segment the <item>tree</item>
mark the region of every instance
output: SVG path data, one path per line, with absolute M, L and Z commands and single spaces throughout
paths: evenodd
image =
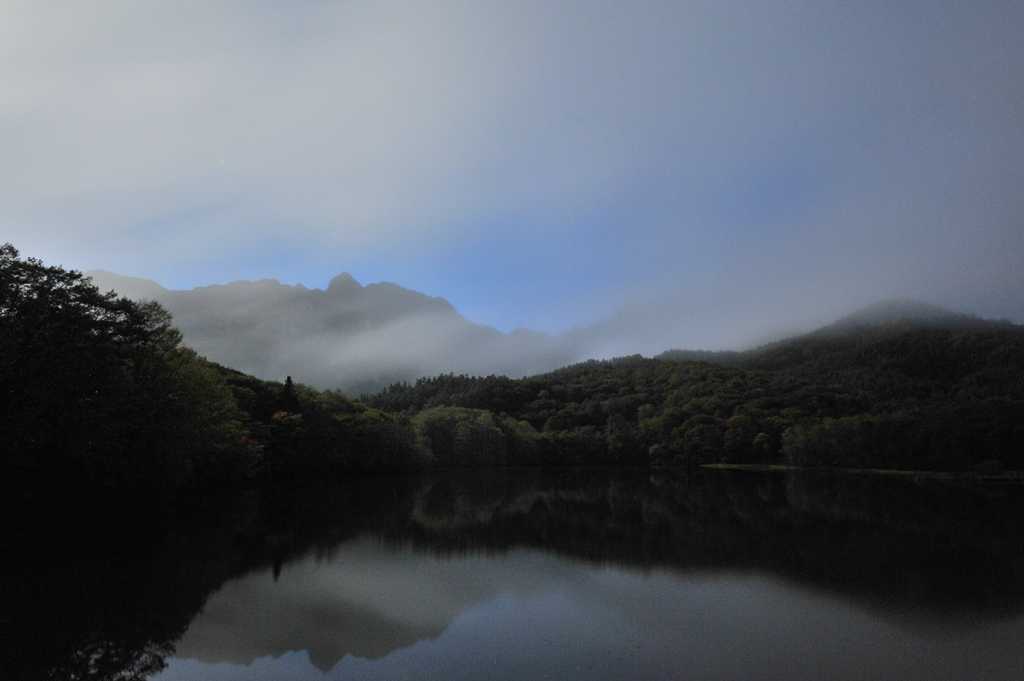
M 181 485 L 210 458 L 240 447 L 240 413 L 221 377 L 191 351 L 179 347 L 181 334 L 171 326 L 171 316 L 156 303 L 139 304 L 99 290 L 81 273 L 47 265 L 33 258 L 21 259 L 12 244 L 0 245 L 0 439 L 4 444 L 0 460 L 0 491 L 7 499 L 86 489 L 129 489 L 156 497 Z
M 295 390 L 294 384 L 290 375 L 286 377 L 279 401 L 279 410 L 291 413 L 295 413 L 299 412 L 298 399 Z

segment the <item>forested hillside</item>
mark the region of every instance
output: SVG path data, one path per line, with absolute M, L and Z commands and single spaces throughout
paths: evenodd
M 872 306 L 817 331 L 745 352 L 707 353 L 668 351 L 658 357 L 667 361 L 696 359 L 738 368 L 786 373 L 819 383 L 840 385 L 845 389 L 860 393 L 872 400 L 947 399 L 966 401 L 993 398 L 1024 399 L 1024 329 L 1009 322 L 984 320 L 906 301 L 897 302 Z
M 0 501 L 7 503 L 126 499 L 160 505 L 200 491 L 332 466 L 350 469 L 404 469 L 420 466 L 423 451 L 407 420 L 378 412 L 334 392 L 319 393 L 301 386 L 262 381 L 211 363 L 182 345 L 168 313 L 156 303 L 142 304 L 101 292 L 79 273 L 21 257 L 13 245 L 0 245 Z
M 424 419 L 449 407 L 484 410 L 527 423 L 539 438 L 558 441 L 555 451 L 569 459 L 568 451 L 586 450 L 598 460 L 682 464 L 723 462 L 946 470 L 1021 468 L 1024 457 L 1024 329 L 1006 322 L 990 322 L 960 315 L 884 316 L 875 309 L 871 315 L 852 316 L 820 331 L 743 353 L 709 353 L 669 352 L 652 361 L 637 357 L 579 364 L 544 375 L 515 381 L 500 377 L 474 378 L 448 375 L 395 386 L 365 399 L 371 405 Z

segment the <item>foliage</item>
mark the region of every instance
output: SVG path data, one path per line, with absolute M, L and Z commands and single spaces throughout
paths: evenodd
M 259 379 L 228 368 L 215 365 L 240 406 L 249 417 L 247 443 L 261 455 L 260 472 L 269 477 L 290 477 L 360 471 L 393 471 L 422 469 L 431 462 L 430 453 L 407 417 L 373 409 L 336 391 L 318 391 L 302 384 L 293 383 L 289 376 L 284 383 Z
M 8 499 L 91 490 L 96 493 L 131 492 L 157 500 L 188 483 L 207 481 L 224 471 L 224 462 L 245 456 L 240 444 L 242 415 L 218 372 L 191 351 L 180 347 L 180 334 L 170 326 L 170 316 L 155 303 L 141 304 L 98 291 L 81 273 L 45 266 L 36 259 L 21 259 L 17 250 L 8 243 L 0 248 L 0 437 L 4 443 L 2 494 Z
M 161 503 L 213 484 L 345 472 L 419 469 L 429 464 L 432 456 L 409 418 L 370 408 L 335 391 L 316 391 L 304 385 L 266 381 L 213 364 L 182 345 L 168 313 L 155 303 L 136 303 L 111 293 L 103 294 L 78 272 L 47 266 L 34 259 L 22 259 L 10 244 L 0 247 L 0 436 L 4 445 L 0 461 L 0 499 L 44 502 L 65 497 L 130 497 Z
M 516 380 L 500 377 L 441 376 L 392 386 L 363 400 L 375 407 L 409 415 L 424 414 L 441 408 L 482 409 L 501 419 L 527 424 L 538 433 L 531 439 L 539 463 L 559 463 L 683 465 L 718 462 L 969 471 L 990 460 L 1014 469 L 1024 468 L 1024 330 L 1009 323 L 973 321 L 950 326 L 919 324 L 904 320 L 879 326 L 829 329 L 747 353 L 705 353 L 700 356 L 722 364 L 685 359 L 687 353 L 671 353 L 653 361 L 638 356 L 580 363 L 548 374 Z M 414 421 L 432 429 L 432 421 L 416 416 Z M 458 457 L 449 463 L 465 465 Z
M 550 438 L 546 439 L 526 421 L 518 421 L 506 416 L 497 416 L 490 411 L 460 407 L 433 407 L 418 414 L 412 421 L 417 430 L 422 433 L 432 454 L 434 464 L 442 466 L 510 466 L 534 465 L 545 463 L 540 453 L 551 448 Z

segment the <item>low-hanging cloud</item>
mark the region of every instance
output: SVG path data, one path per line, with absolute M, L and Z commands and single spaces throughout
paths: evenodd
M 501 374 L 516 377 L 546 372 L 587 356 L 591 349 L 583 339 L 567 334 L 560 337 L 521 329 L 509 334 L 465 320 L 448 302 L 386 282 L 362 286 L 346 272 L 333 278 L 326 291 L 282 284 L 276 280 L 242 281 L 181 291 L 168 290 L 156 282 L 90 270 L 93 283 L 103 291 L 114 290 L 133 299 L 157 301 L 170 311 L 187 344 L 212 361 L 264 378 L 282 380 L 288 376 L 320 388 L 342 389 L 353 394 L 372 393 L 391 383 L 444 373 L 480 375 Z

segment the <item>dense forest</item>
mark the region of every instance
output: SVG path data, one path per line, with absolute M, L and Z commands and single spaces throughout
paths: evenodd
M 0 498 L 6 502 L 39 501 L 124 498 L 156 504 L 212 488 L 264 480 L 276 474 L 336 468 L 392 469 L 420 467 L 426 456 L 407 418 L 381 413 L 334 392 L 317 392 L 302 386 L 261 381 L 213 364 L 184 346 L 167 313 L 156 303 L 141 304 L 101 292 L 79 273 L 21 257 L 9 243 L 0 249 Z
M 409 471 L 433 467 L 586 465 L 689 466 L 710 462 L 993 472 L 1024 467 L 1024 328 L 955 315 L 855 317 L 813 333 L 744 353 L 667 353 L 651 360 L 638 356 L 577 364 L 547 374 L 519 379 L 444 375 L 394 385 L 359 400 L 293 383 L 261 380 L 208 361 L 183 345 L 166 311 L 154 303 L 142 304 L 101 292 L 79 273 L 24 258 L 10 244 L 0 247 L 0 439 L 3 443 L 0 494 L 7 501 L 127 496 L 157 502 L 219 486 L 361 471 Z
M 953 471 L 976 470 L 989 473 L 1024 467 L 1024 328 L 1005 322 L 991 322 L 962 315 L 922 315 L 914 308 L 883 316 L 877 308 L 872 315 L 854 316 L 819 331 L 746 352 L 700 353 L 672 351 L 653 359 L 631 357 L 582 363 L 543 375 L 514 380 L 503 377 L 440 376 L 392 386 L 363 400 L 372 407 L 413 417 L 433 443 L 430 426 L 450 424 L 440 437 L 443 452 L 452 450 L 452 433 L 463 432 L 465 440 L 485 422 L 505 433 L 505 457 L 516 462 L 585 462 L 687 465 L 717 462 Z

